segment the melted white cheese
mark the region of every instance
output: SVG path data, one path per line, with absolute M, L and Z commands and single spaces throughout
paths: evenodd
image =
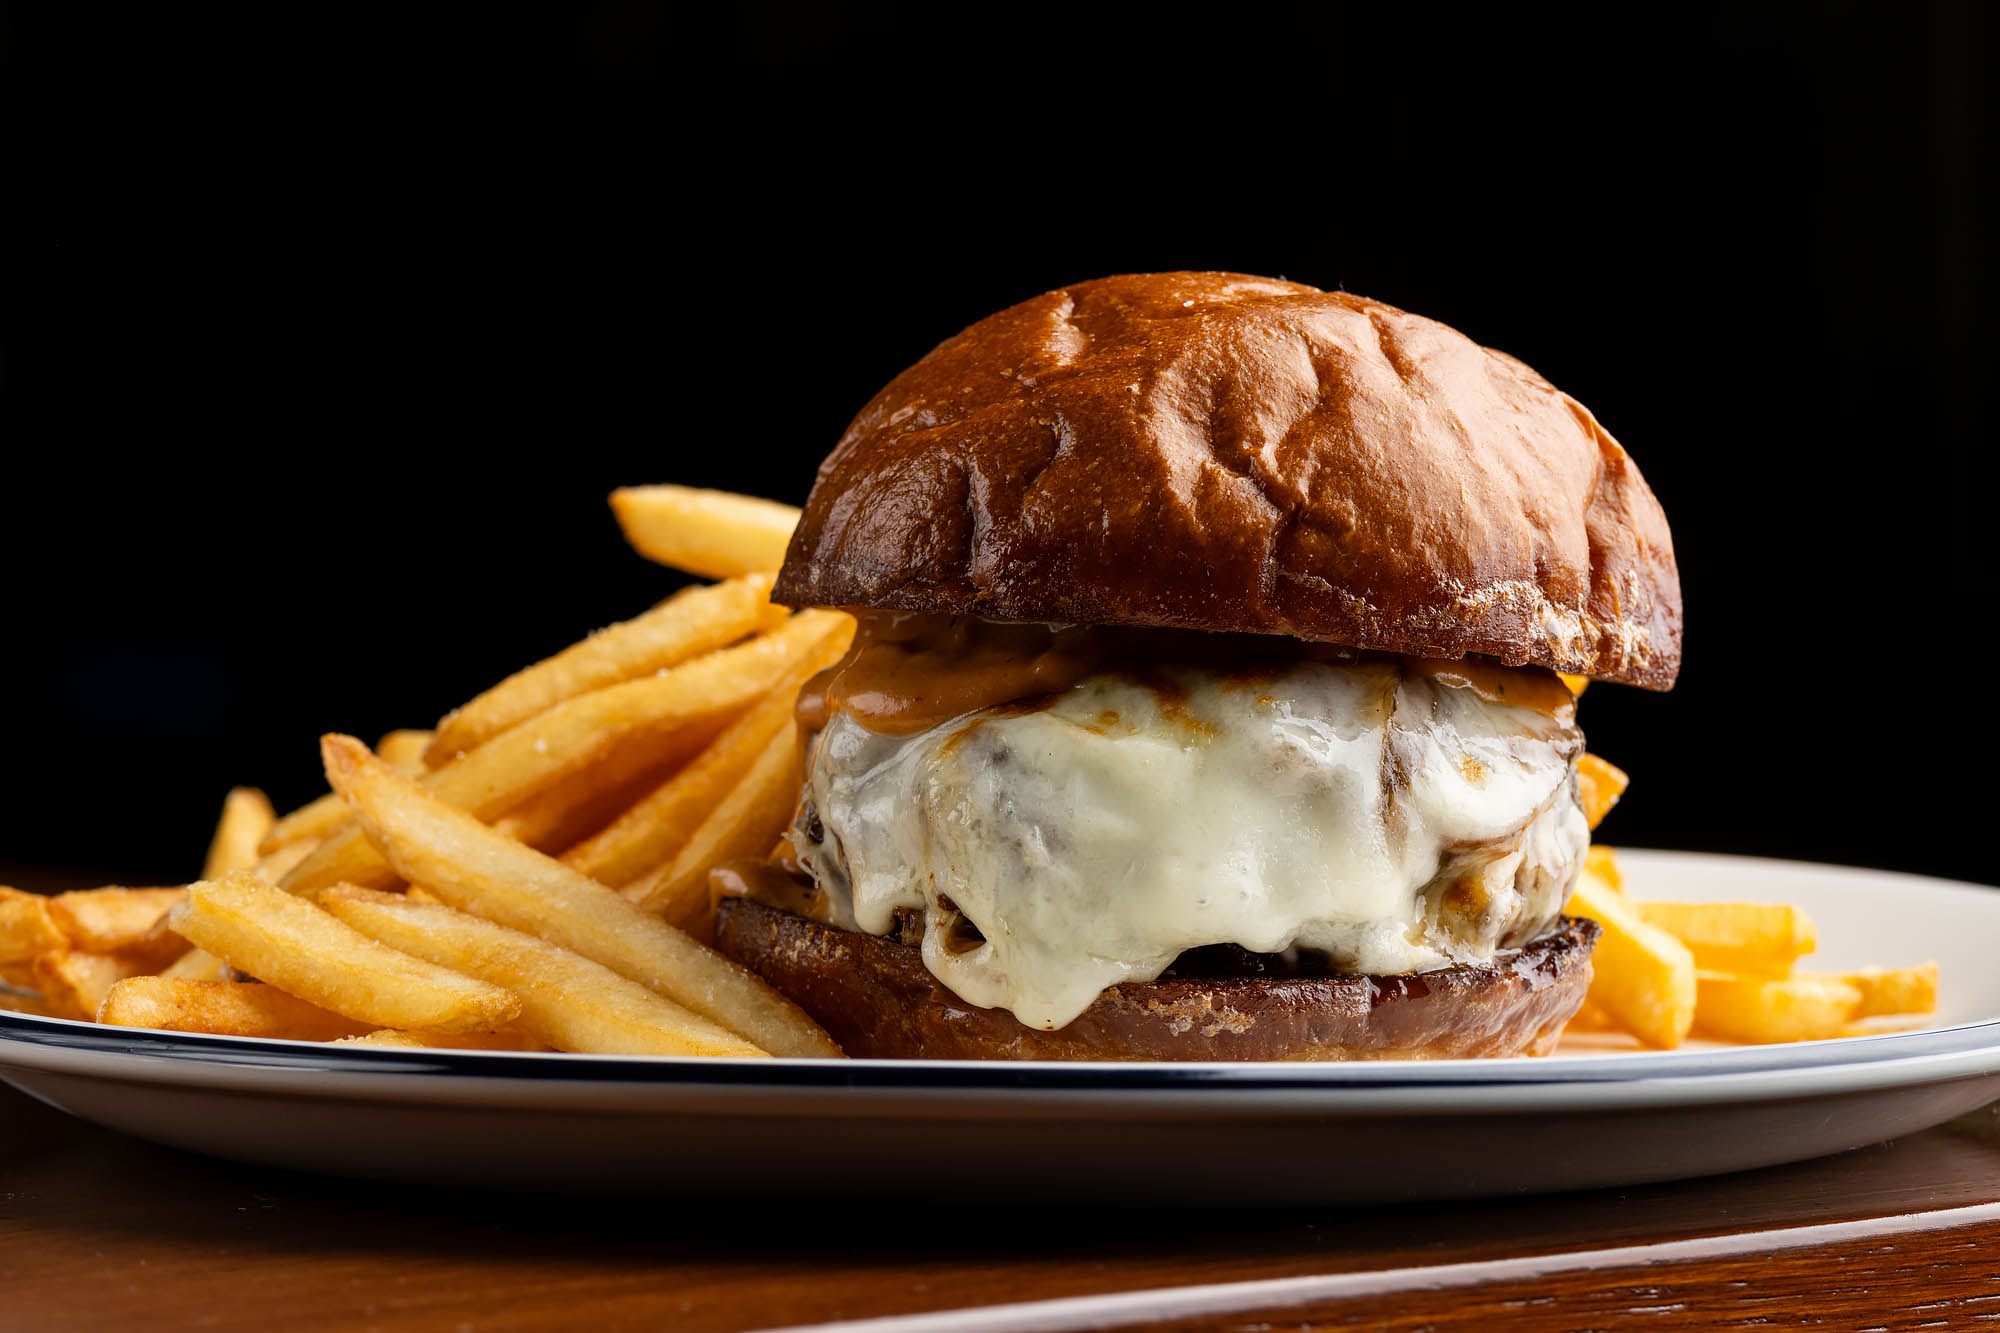
M 824 826 L 819 844 L 794 835 L 806 864 L 829 894 L 836 925 L 887 934 L 900 907 L 925 912 L 924 961 L 945 986 L 974 1005 L 1007 1008 L 1026 1025 L 1055 1029 L 1074 1019 L 1108 985 L 1157 977 L 1183 950 L 1222 942 L 1271 953 L 1298 946 L 1326 951 L 1341 971 L 1392 975 L 1487 959 L 1542 932 L 1559 912 L 1589 839 L 1572 770 L 1583 740 L 1571 722 L 1529 709 L 1501 706 L 1394 665 L 1298 662 L 1258 674 L 1167 668 L 1146 683 L 1116 672 L 1087 677 L 1037 711 L 984 709 L 912 736 L 879 735 L 838 714 L 818 737 L 808 777 L 808 805 Z M 953 910 L 977 927 L 984 941 L 950 930 Z

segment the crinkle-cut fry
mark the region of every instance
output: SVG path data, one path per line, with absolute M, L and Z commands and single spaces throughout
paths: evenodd
M 381 945 L 307 901 L 261 881 L 245 871 L 190 886 L 186 901 L 174 909 L 172 927 L 178 934 L 244 972 L 328 1010 L 373 1026 L 474 1031 L 488 1030 L 506 1023 L 518 1012 L 519 1002 L 507 991 Z
M 270 985 L 247 982 L 138 975 L 112 985 L 95 1014 L 99 1022 L 128 1027 L 273 1039 L 329 1041 L 361 1034 L 368 1026 L 322 1009 Z
M 234 979 L 234 970 L 225 962 L 205 950 L 193 947 L 164 969 L 159 975 L 172 979 L 196 981 L 229 981 Z
M 66 947 L 67 938 L 55 920 L 47 897 L 0 885 L 0 963 L 28 963 L 38 956 Z
M 557 1049 L 601 1053 L 755 1057 L 766 1052 L 656 993 L 580 955 L 536 937 L 445 906 L 414 902 L 403 896 L 338 885 L 321 896 L 328 911 L 383 943 L 480 976 L 520 996 L 523 1005 L 516 1026 Z
M 274 826 L 274 812 L 267 796 L 259 788 L 235 787 L 226 794 L 221 814 L 206 855 L 202 878 L 212 879 L 230 871 L 248 868 L 258 860 L 261 842 Z
M 1859 989 L 1837 977 L 1796 976 L 1779 979 L 1703 971 L 1699 977 L 1696 1029 L 1701 1035 L 1739 1043 L 1756 1044 L 1831 1039 L 1846 1035 L 1862 1003 Z
M 841 658 L 854 637 L 851 620 L 795 665 L 765 699 L 739 717 L 693 761 L 590 838 L 561 855 L 563 862 L 598 882 L 621 889 L 669 862 L 740 782 L 773 738 L 792 720 L 797 692 L 807 679 Z
M 1629 776 L 1622 770 L 1593 754 L 1586 753 L 1577 760 L 1579 796 L 1589 828 L 1594 830 L 1619 800 L 1629 784 Z
M 144 963 L 124 955 L 92 952 L 65 948 L 39 956 L 32 965 L 36 987 L 59 1016 L 88 1019 L 95 1015 L 105 996 L 116 982 L 147 970 Z
M 706 578 L 732 578 L 758 572 L 775 572 L 781 564 L 801 511 L 782 503 L 725 492 L 670 485 L 619 488 L 609 500 L 627 540 L 645 558 Z
M 576 952 L 779 1055 L 838 1055 L 838 1047 L 802 1011 L 752 973 L 647 914 L 612 891 L 531 848 L 505 838 L 374 760 L 355 740 L 335 735 L 324 738 L 322 748 L 330 783 L 353 803 L 363 827 L 404 877 L 450 905 Z
M 285 848 L 304 843 L 308 848 L 350 823 L 351 815 L 343 801 L 334 793 L 328 792 L 276 821 L 258 844 L 258 852 L 268 859 Z M 433 739 L 429 730 L 397 730 L 386 734 L 378 744 L 377 755 L 398 771 L 414 777 L 424 771 L 424 754 Z
M 701 824 L 675 857 L 656 874 L 631 884 L 624 894 L 640 906 L 699 938 L 707 931 L 709 870 L 723 861 L 763 855 L 788 825 L 799 802 L 802 762 L 796 723 L 788 720 L 768 743 L 743 778 Z
M 637 618 L 605 628 L 553 656 L 513 674 L 441 720 L 424 758 L 433 769 L 516 725 L 576 696 L 663 670 L 781 624 L 788 612 L 768 601 L 772 575 L 760 573 L 716 584 L 686 588 Z
M 432 797 L 482 820 L 493 819 L 646 733 L 673 733 L 689 741 L 689 755 L 714 733 L 710 728 L 742 711 L 783 676 L 790 665 L 851 620 L 839 612 L 808 611 L 795 614 L 774 632 L 684 663 L 657 675 L 608 687 L 573 699 L 498 736 L 467 755 L 425 775 L 421 781 Z M 330 836 L 282 881 L 288 891 L 310 895 L 337 881 L 378 888 L 393 881 L 393 872 L 352 822 Z
M 1817 928 L 1809 916 L 1794 904 L 1772 903 L 1653 900 L 1635 903 L 1643 919 L 1677 937 L 1691 949 L 1698 968 L 1710 971 L 1780 978 L 1790 975 L 1797 959 L 1817 948 Z
M 1592 955 L 1593 974 L 1588 996 L 1623 1027 L 1649 1045 L 1665 1049 L 1679 1046 L 1686 1038 L 1694 1019 L 1696 1003 L 1696 965 L 1687 946 L 1641 917 L 1635 905 L 1585 867 L 1566 909 L 1569 913 L 1595 919 L 1603 929 Z
M 49 900 L 51 914 L 72 947 L 95 952 L 120 952 L 165 953 L 167 962 L 186 950 L 184 943 L 169 939 L 162 948 L 158 928 L 165 914 L 185 896 L 185 888 L 134 888 L 108 887 L 59 893 Z
M 1888 968 L 1872 966 L 1839 973 L 1801 972 L 1802 977 L 1837 980 L 1854 987 L 1860 997 L 1854 1019 L 1932 1013 L 1937 1009 L 1940 983 L 1940 966 L 1933 961 L 1908 967 Z

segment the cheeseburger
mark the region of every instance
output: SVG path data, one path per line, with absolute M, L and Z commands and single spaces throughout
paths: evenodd
M 1561 914 L 1589 843 L 1571 675 L 1666 690 L 1679 670 L 1682 604 L 1663 512 L 1627 454 L 1584 408 L 1524 365 L 1432 321 L 1345 293 L 1231 273 L 1116 276 L 1047 293 L 978 322 L 901 374 L 863 409 L 821 467 L 773 593 L 781 603 L 849 609 L 860 623 L 849 653 L 800 694 L 808 750 L 803 801 L 773 864 L 725 871 L 716 943 L 792 997 L 856 1056 L 1061 1059 L 1343 1059 L 1545 1054 L 1585 995 L 1595 925 Z

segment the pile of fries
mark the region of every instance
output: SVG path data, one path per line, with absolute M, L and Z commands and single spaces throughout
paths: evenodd
M 843 654 L 855 631 L 850 617 L 826 610 L 786 611 L 768 596 L 799 511 L 768 501 L 671 485 L 616 491 L 611 503 L 630 543 L 647 558 L 717 582 L 692 588 L 508 678 L 424 731 L 393 731 L 372 750 L 346 735 L 321 739 L 330 793 L 280 819 L 256 789 L 230 792 L 200 880 L 186 887 L 97 889 L 45 897 L 0 887 L 0 1006 L 134 1027 L 375 1045 L 725 1056 L 841 1054 L 817 1024 L 751 973 L 707 948 L 711 869 L 724 861 L 768 853 L 792 815 L 802 778 L 793 703 L 800 684 Z M 1804 912 L 1785 904 L 1642 902 L 1625 897 L 1614 854 L 1596 847 L 1567 910 L 1602 925 L 1588 1002 L 1572 1029 L 1622 1032 L 1665 1049 L 1694 1034 L 1741 1043 L 1848 1036 L 1865 1019 L 1935 1010 L 1937 965 L 1831 974 L 1795 970 L 1817 936 Z M 1579 765 L 1584 806 L 1593 829 L 1625 790 L 1625 774 L 1588 754 Z
M 1817 947 L 1817 929 L 1808 915 L 1795 904 L 1640 900 L 1626 896 L 1614 851 L 1595 845 L 1566 911 L 1596 920 L 1603 930 L 1593 955 L 1593 977 L 1586 1004 L 1570 1025 L 1572 1031 L 1624 1032 L 1657 1049 L 1677 1047 L 1691 1035 L 1734 1043 L 1768 1043 L 1828 1039 L 1882 1030 L 1866 1020 L 1932 1013 L 1937 1007 L 1940 968 L 1933 962 L 1893 969 L 1871 968 L 1839 973 L 1799 970 L 1798 961 Z
M 504 680 L 425 731 L 394 731 L 372 750 L 346 735 L 321 739 L 330 793 L 281 819 L 255 789 L 230 792 L 200 880 L 184 887 L 97 889 L 45 897 L 0 887 L 0 1006 L 134 1027 L 373 1045 L 721 1056 L 839 1056 L 839 1048 L 804 1013 L 752 974 L 706 947 L 710 869 L 728 859 L 768 854 L 791 816 L 802 776 L 792 704 L 800 684 L 843 654 L 854 632 L 850 617 L 821 609 L 794 613 L 769 602 L 769 587 L 799 513 L 782 504 L 678 487 L 645 487 L 617 492 L 612 505 L 632 544 L 646 556 L 716 582 L 691 588 Z

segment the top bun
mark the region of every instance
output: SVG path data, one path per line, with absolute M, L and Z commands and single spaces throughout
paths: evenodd
M 1523 364 L 1432 321 L 1346 293 L 1236 274 L 1182 272 L 1105 278 L 1050 292 L 976 322 L 897 377 L 860 412 L 821 467 L 772 595 L 779 602 L 966 614 L 997 620 L 1168 627 L 1284 635 L 1410 655 L 1451 658 L 1472 654 L 1659 689 L 1671 687 L 1680 665 L 1682 614 L 1676 563 L 1664 514 L 1629 456 L 1586 410 Z

